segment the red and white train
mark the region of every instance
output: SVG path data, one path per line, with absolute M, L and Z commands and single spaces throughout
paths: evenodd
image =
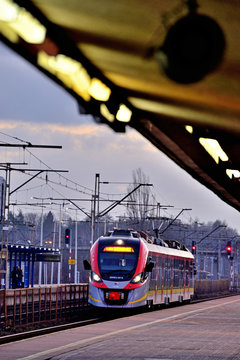
M 182 302 L 191 299 L 194 289 L 194 257 L 190 251 L 183 245 L 175 241 L 171 242 L 164 242 L 159 240 L 159 245 L 149 240 L 145 233 L 129 230 L 115 230 L 106 236 L 100 237 L 92 246 L 90 252 L 90 263 L 85 260 L 84 263 L 85 269 L 90 270 L 89 287 L 89 303 L 94 306 L 108 308 L 132 308 L 142 306 L 150 306 L 158 304 L 167 304 L 173 302 Z

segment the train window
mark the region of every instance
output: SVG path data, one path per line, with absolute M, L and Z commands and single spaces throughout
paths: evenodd
M 116 238 L 104 238 L 99 241 L 98 257 L 100 274 L 103 280 L 108 280 L 125 281 L 130 280 L 133 276 L 135 272 L 137 264 L 140 245 L 139 239 L 135 239 L 127 238 L 124 239 L 124 245 L 119 246 L 116 242 Z
M 184 260 L 179 260 L 179 287 L 182 288 L 184 287 Z
M 179 288 L 180 282 L 180 274 L 179 263 L 179 259 L 174 259 L 174 263 L 173 272 L 174 270 L 173 279 L 173 287 L 175 288 Z
M 152 256 L 152 257 L 151 261 L 155 263 L 155 267 L 154 265 L 152 272 L 150 274 L 151 279 L 150 284 L 149 290 L 151 291 L 155 290 L 155 282 L 157 271 L 157 260 L 156 256 Z
M 190 263 L 189 278 L 189 284 L 190 288 L 193 288 L 194 278 L 194 274 L 195 266 L 194 262 L 191 261 Z
M 160 256 L 158 259 L 157 277 L 157 289 L 160 290 L 161 290 L 162 280 L 162 259 Z
M 137 257 L 135 253 L 119 253 L 103 252 L 99 254 L 99 267 L 100 273 L 103 279 L 107 280 L 111 280 L 113 279 L 121 281 L 130 280 L 132 277 L 135 271 L 137 263 Z
M 171 281 L 171 258 L 165 258 L 164 263 L 164 289 L 170 289 Z

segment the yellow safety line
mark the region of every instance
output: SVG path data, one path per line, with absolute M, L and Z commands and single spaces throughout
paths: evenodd
M 102 304 L 102 301 L 94 298 L 89 294 L 89 298 L 94 301 L 97 302 L 101 302 Z
M 136 303 L 143 300 L 144 299 L 148 296 L 148 293 L 146 294 L 141 298 L 137 300 L 130 302 L 129 303 L 129 304 Z

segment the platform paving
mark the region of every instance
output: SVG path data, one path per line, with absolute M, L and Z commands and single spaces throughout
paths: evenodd
M 88 360 L 97 359 L 110 360 L 114 359 L 123 360 L 133 359 L 144 360 L 240 360 L 240 295 L 201 303 L 193 304 L 130 316 L 123 318 L 63 331 L 30 339 L 27 339 L 10 344 L 0 345 L 0 359 L 8 360 L 29 360 L 34 359 L 71 360 L 84 359 Z

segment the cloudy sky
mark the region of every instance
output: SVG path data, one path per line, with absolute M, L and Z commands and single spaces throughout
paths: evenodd
M 91 191 L 94 187 L 95 174 L 100 173 L 101 181 L 117 182 L 124 184 L 101 185 L 101 189 L 104 194 L 116 194 L 115 198 L 127 193 L 127 182 L 132 182 L 132 171 L 140 167 L 148 177 L 150 182 L 154 185 L 151 191 L 162 205 L 170 205 L 175 207 L 162 211 L 162 216 L 176 216 L 183 207 L 193 209 L 183 213 L 182 220 L 188 222 L 197 220 L 206 223 L 210 221 L 221 220 L 240 232 L 239 213 L 219 199 L 216 195 L 201 185 L 164 155 L 133 129 L 128 128 L 125 134 L 115 133 L 105 125 L 99 125 L 95 123 L 91 116 L 81 115 L 75 100 L 61 88 L 1 43 L 0 44 L 0 142 L 22 143 L 11 137 L 16 137 L 37 144 L 63 145 L 61 150 L 31 149 L 31 153 L 22 149 L 0 148 L 1 162 L 27 162 L 30 168 L 42 168 L 46 165 L 53 169 L 69 170 L 61 176 L 50 174 L 48 180 L 33 180 L 19 191 L 13 194 L 11 201 L 29 203 L 32 196 L 39 197 L 68 197 L 71 190 L 71 198 L 90 198 Z M 29 178 L 14 171 L 11 174 L 11 189 L 14 189 Z M 86 201 L 77 203 L 88 212 L 90 208 L 90 203 Z M 111 215 L 116 216 L 124 210 L 120 207 L 115 209 Z M 0 171 L 0 176 L 5 176 L 4 171 Z M 60 188 L 54 183 L 61 183 Z

